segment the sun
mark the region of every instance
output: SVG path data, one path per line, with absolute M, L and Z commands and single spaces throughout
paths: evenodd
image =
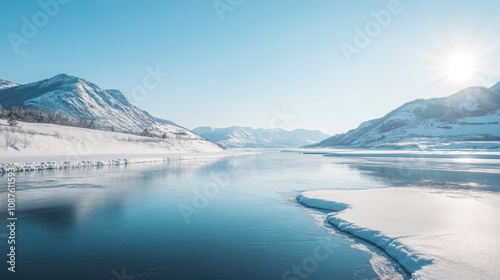
M 464 35 L 460 37 L 449 37 L 438 40 L 429 45 L 429 49 L 421 54 L 422 60 L 420 64 L 430 82 L 429 96 L 437 95 L 442 96 L 444 92 L 451 93 L 456 92 L 465 88 L 476 86 L 491 87 L 498 78 L 495 78 L 498 69 L 493 62 L 498 52 L 498 43 L 486 44 L 486 39 L 479 36 L 470 39 Z
M 446 75 L 449 79 L 455 82 L 467 82 L 473 80 L 476 74 L 477 69 L 477 65 L 476 60 L 472 54 L 468 52 L 462 51 L 458 51 L 449 54 L 446 59 L 446 70 L 445 68 Z

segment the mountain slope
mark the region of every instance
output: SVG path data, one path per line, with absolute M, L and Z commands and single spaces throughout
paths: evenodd
M 73 163 L 85 160 L 102 160 L 151 157 L 168 157 L 185 155 L 196 156 L 202 156 L 209 153 L 226 154 L 221 148 L 215 144 L 202 139 L 162 138 L 155 138 L 108 131 L 43 123 L 34 123 L 20 122 L 17 128 L 13 130 L 7 129 L 7 122 L 4 118 L 0 123 L 2 141 L 0 141 L 0 174 L 2 163 L 20 163 L 62 161 L 69 161 Z M 7 148 L 3 137 L 6 131 L 10 131 L 10 135 L 16 139 Z
M 145 128 L 154 136 L 180 137 L 190 139 L 201 139 L 198 135 L 169 121 L 163 120 L 152 116 L 148 113 L 131 104 L 119 90 L 104 90 L 92 83 L 80 78 L 64 74 L 60 74 L 52 78 L 24 85 L 15 85 L 0 89 L 0 104 L 7 109 L 14 107 L 31 107 L 45 112 L 62 114 L 73 120 L 93 120 L 98 129 L 137 133 L 143 132 Z
M 5 80 L 1 80 L 0 78 L 0 89 L 3 89 L 13 87 L 18 85 L 18 84 Z
M 222 128 L 200 127 L 193 129 L 194 132 L 210 140 L 218 143 L 226 147 L 230 147 L 249 148 L 253 147 L 262 148 L 273 148 L 298 147 L 317 142 L 329 136 L 317 130 L 310 130 L 298 129 L 291 131 L 286 131 L 282 129 L 255 129 L 248 127 L 233 126 L 233 127 Z
M 448 97 L 423 100 L 416 100 L 405 104 L 381 118 L 368 121 L 361 124 L 358 128 L 351 130 L 346 133 L 333 136 L 318 143 L 307 147 L 341 147 L 364 148 L 402 148 L 406 147 L 419 148 L 427 147 L 460 141 L 500 140 L 500 82 L 491 88 L 475 87 L 468 88 Z

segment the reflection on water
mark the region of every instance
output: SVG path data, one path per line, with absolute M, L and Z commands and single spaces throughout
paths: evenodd
M 70 227 L 74 226 L 75 219 L 77 210 L 73 205 L 62 205 L 60 206 L 55 206 L 53 207 L 47 206 L 43 208 L 37 208 L 33 209 L 23 212 L 24 222 L 42 223 L 46 226 L 54 229 Z
M 472 160 L 456 159 L 443 159 L 411 158 L 404 159 L 386 158 L 382 159 L 374 158 L 364 158 L 362 159 L 346 159 L 339 164 L 346 164 L 353 169 L 361 171 L 364 176 L 378 180 L 389 186 L 416 186 L 440 188 L 477 189 L 496 192 L 500 191 L 500 161 L 496 159 L 476 159 Z
M 303 261 L 313 254 L 320 241 L 332 236 L 335 248 L 330 256 L 307 273 L 310 279 L 370 279 L 377 276 L 370 264 L 371 254 L 351 247 L 354 241 L 339 237 L 335 237 L 317 225 L 304 208 L 295 202 L 294 197 L 301 190 L 327 186 L 342 170 L 331 166 L 327 161 L 311 156 L 292 155 L 274 152 L 262 155 L 175 161 L 156 164 L 35 172 L 18 174 L 17 271 L 14 278 L 4 270 L 0 272 L 2 279 L 114 279 L 123 273 L 141 279 L 281 279 L 284 273 L 295 265 L 302 266 Z M 193 200 L 206 185 L 214 182 L 214 176 L 224 179 L 225 188 L 207 199 L 207 204 L 191 217 L 191 223 L 187 224 L 179 210 L 179 204 L 193 205 Z M 0 194 L 1 205 L 5 205 L 6 192 L 3 188 Z M 1 249 L 5 244 L 5 239 L 1 239 Z M 5 213 L 2 212 L 1 220 L 5 221 Z M 354 174 L 351 180 L 357 180 Z
M 319 243 L 332 236 L 335 247 L 327 259 L 304 271 L 309 279 L 373 279 L 378 276 L 370 264 L 371 254 L 359 249 L 357 241 L 333 234 L 311 216 L 325 214 L 305 209 L 293 199 L 301 191 L 317 189 L 357 189 L 396 186 L 473 187 L 483 190 L 498 190 L 498 174 L 484 171 L 497 168 L 498 164 L 486 161 L 461 163 L 438 159 L 429 159 L 404 165 L 390 159 L 336 158 L 269 151 L 262 154 L 223 158 L 208 158 L 193 160 L 169 161 L 162 164 L 149 164 L 36 172 L 18 174 L 17 271 L 14 278 L 3 269 L 0 273 L 3 279 L 113 279 L 123 271 L 137 279 L 283 279 L 283 274 L 294 266 L 302 267 L 305 259 L 310 259 Z M 188 225 L 179 209 L 180 205 L 194 206 Z M 6 205 L 6 193 L 4 187 L 0 191 L 0 205 Z M 207 186 L 220 186 L 216 192 L 204 193 Z M 6 239 L 1 237 L 0 248 L 4 248 Z M 6 215 L 2 209 L 0 220 L 5 221 Z M 288 279 L 301 279 L 298 275 L 292 274 Z M 0 234 L 5 234 L 6 227 L 2 227 Z M 0 177 L 4 183 L 7 177 Z

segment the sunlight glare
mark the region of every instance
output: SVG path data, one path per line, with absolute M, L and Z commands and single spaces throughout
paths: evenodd
M 462 82 L 469 81 L 474 78 L 476 70 L 476 65 L 474 57 L 469 53 L 461 51 L 462 52 L 456 52 L 452 54 L 447 57 L 446 70 L 446 74 L 448 78 L 454 81 L 458 82 Z

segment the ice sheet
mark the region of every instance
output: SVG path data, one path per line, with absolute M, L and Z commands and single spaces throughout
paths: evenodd
M 328 190 L 309 191 L 297 195 L 298 202 L 310 207 L 328 209 L 336 211 L 328 215 L 327 221 L 342 230 L 375 244 L 399 262 L 416 279 L 498 279 L 500 272 L 500 218 L 500 195 L 494 193 L 463 191 L 404 188 L 388 188 L 386 189 L 356 190 L 352 191 Z

